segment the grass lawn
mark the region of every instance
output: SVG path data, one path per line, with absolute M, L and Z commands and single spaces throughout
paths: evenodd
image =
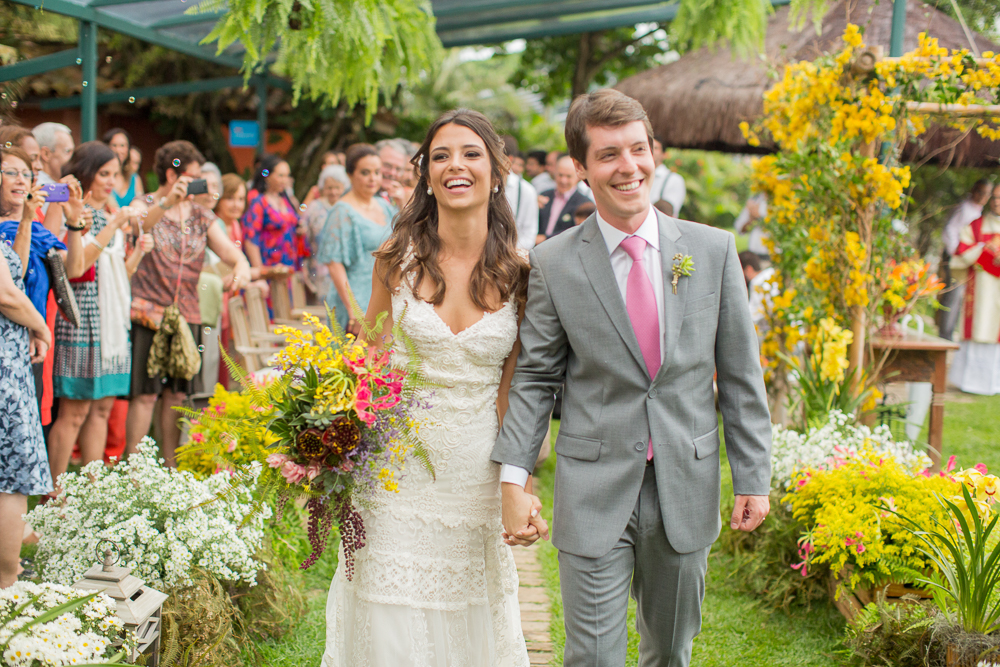
M 990 397 L 948 392 L 946 401 L 943 435 L 943 465 L 954 454 L 957 458 L 957 468 L 970 467 L 980 462 L 986 464 L 990 471 L 995 474 L 1000 470 L 1000 395 Z M 926 443 L 926 427 L 921 437 Z

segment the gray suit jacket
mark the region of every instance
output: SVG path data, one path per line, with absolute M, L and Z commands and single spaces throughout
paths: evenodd
M 658 213 L 665 300 L 664 360 L 655 378 L 649 377 L 610 263 L 609 254 L 595 217 L 531 250 L 531 270 L 525 316 L 519 332 L 522 346 L 510 392 L 510 404 L 491 459 L 532 470 L 544 437 L 557 388 L 565 382 L 561 426 L 555 446 L 557 457 L 552 543 L 562 551 L 595 559 L 609 552 L 622 535 L 635 506 L 644 473 L 648 438 L 652 438 L 655 470 L 664 527 L 672 548 L 686 554 L 711 545 L 721 531 L 719 433 L 713 390 L 715 371 L 735 494 L 767 495 L 770 488 L 770 422 L 756 336 L 748 308 L 745 282 L 732 234 Z M 693 256 L 695 272 L 679 279 L 677 295 L 672 294 L 672 257 L 677 253 Z

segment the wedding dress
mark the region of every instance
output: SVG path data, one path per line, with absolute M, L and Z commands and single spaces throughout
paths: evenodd
M 346 580 L 342 558 L 331 586 L 327 607 L 327 641 L 322 667 L 527 667 L 529 663 L 521 629 L 517 596 L 518 578 L 511 550 L 502 540 L 499 466 L 489 460 L 498 430 L 496 401 L 502 368 L 517 335 L 516 306 L 512 301 L 455 335 L 429 303 L 415 297 L 404 283 L 392 297 L 393 315 L 415 345 L 430 383 L 426 409 L 420 413 L 420 438 L 430 453 L 437 480 L 417 461 L 410 460 L 397 493 L 381 491 L 359 506 L 367 534 L 366 546 L 357 552 L 353 581 Z M 397 341 L 396 354 L 405 361 L 406 349 Z

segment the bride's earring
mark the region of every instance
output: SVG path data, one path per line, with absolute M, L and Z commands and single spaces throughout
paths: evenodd
M 430 185 L 427 189 L 427 194 L 433 196 L 433 191 Z
M 493 193 L 498 193 L 499 188 L 498 184 L 496 185 L 494 185 L 492 189 Z

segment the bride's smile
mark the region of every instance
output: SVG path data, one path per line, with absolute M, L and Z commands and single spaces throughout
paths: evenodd
M 435 136 L 431 147 L 428 180 L 441 209 L 468 212 L 472 209 L 485 209 L 488 205 L 492 186 L 491 164 L 484 141 L 469 128 L 453 123 L 442 127 Z

